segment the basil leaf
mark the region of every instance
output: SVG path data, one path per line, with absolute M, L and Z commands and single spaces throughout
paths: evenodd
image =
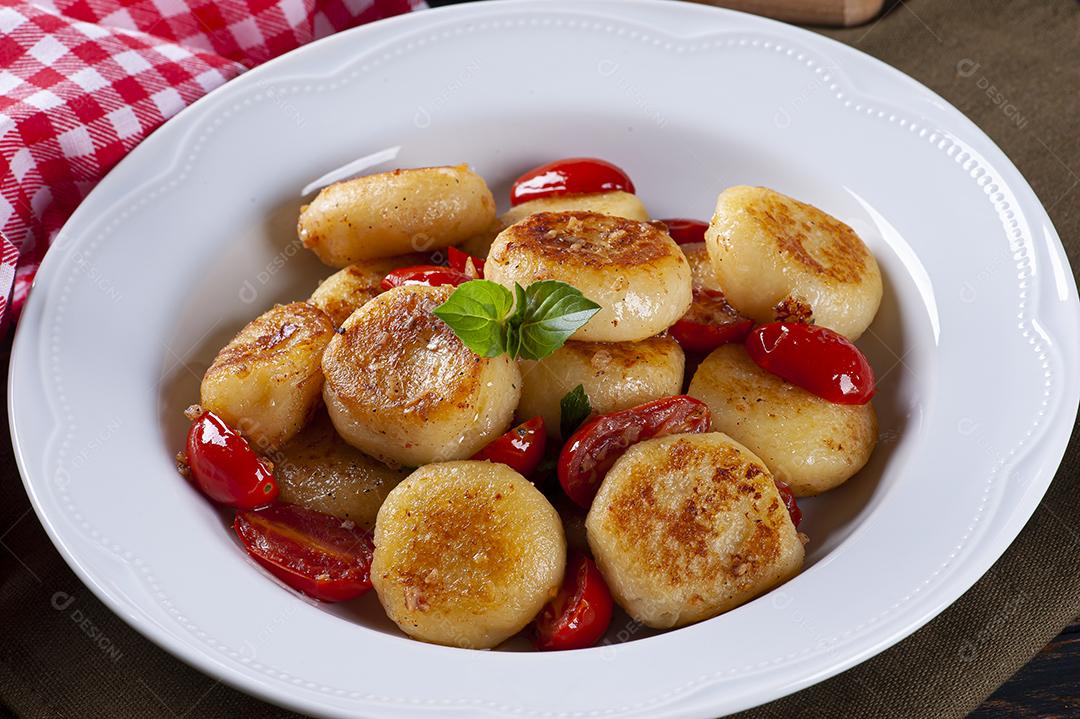
M 525 314 L 527 303 L 526 291 L 516 281 L 514 286 L 515 308 L 513 313 L 508 320 L 506 330 L 506 353 L 513 359 L 520 355 L 522 337 L 520 329 Z
M 561 347 L 573 332 L 583 325 L 601 308 L 586 298 L 579 290 L 567 284 L 551 280 L 540 281 L 524 288 L 515 283 L 513 294 L 507 289 L 489 280 L 472 280 L 458 286 L 447 301 L 434 310 L 434 314 L 446 323 L 472 352 L 485 357 L 494 357 L 505 352 L 511 359 L 542 359 Z
M 565 283 L 552 280 L 545 280 L 531 284 L 522 293 L 520 287 L 516 287 L 519 303 L 514 319 L 520 321 L 517 330 L 518 335 L 513 356 L 534 360 L 542 359 L 561 347 L 569 337 L 599 311 L 600 306 L 588 299 L 577 289 Z M 524 311 L 521 310 L 521 299 L 524 295 Z
M 434 310 L 434 314 L 447 324 L 468 348 L 482 357 L 493 357 L 507 351 L 508 340 L 506 320 L 513 306 L 513 297 L 509 291 L 497 283 L 485 280 L 472 280 L 458 286 L 448 300 Z
M 592 409 L 590 401 L 582 385 L 578 384 L 575 388 L 562 397 L 560 404 L 560 424 L 561 436 L 565 440 L 578 428 L 591 413 Z

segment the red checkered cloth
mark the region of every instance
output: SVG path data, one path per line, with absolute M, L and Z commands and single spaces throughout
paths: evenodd
M 121 158 L 165 120 L 201 96 L 252 67 L 319 37 L 373 20 L 406 12 L 424 4 L 417 0 L 0 0 L 0 319 L 7 325 L 23 305 L 39 263 L 60 228 L 86 194 Z

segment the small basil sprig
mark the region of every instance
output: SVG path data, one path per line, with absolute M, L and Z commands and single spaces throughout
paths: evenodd
M 448 300 L 434 310 L 434 314 L 446 323 L 468 348 L 481 356 L 492 357 L 505 353 L 513 359 L 542 359 L 561 347 L 569 337 L 599 310 L 600 306 L 584 297 L 579 290 L 563 282 L 546 280 L 534 283 L 525 288 L 515 283 L 514 293 L 490 280 L 472 280 L 458 286 Z
M 592 410 L 589 398 L 584 390 L 583 385 L 579 384 L 562 398 L 560 402 L 560 427 L 561 435 L 565 440 L 581 425 L 590 414 Z

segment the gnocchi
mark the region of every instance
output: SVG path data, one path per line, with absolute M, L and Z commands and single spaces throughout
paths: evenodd
M 373 529 L 378 510 L 389 493 L 406 475 L 403 471 L 392 469 L 345 443 L 337 433 L 324 411 L 313 421 L 272 456 L 281 501 L 302 506 L 352 522 L 366 530 Z
M 604 343 L 570 341 L 549 356 L 539 361 L 524 361 L 520 363 L 523 383 L 518 412 L 519 417 L 542 416 L 549 436 L 556 438 L 560 436 L 561 412 L 561 398 L 580 384 L 588 397 L 593 411 L 601 414 L 628 408 L 657 398 L 678 394 L 682 385 L 685 360 L 681 346 L 670 337 L 660 336 L 634 342 Z
M 850 227 L 817 208 L 766 188 L 739 186 L 721 192 L 705 240 L 718 280 L 732 307 L 759 322 L 813 317 L 816 324 L 832 329 L 852 340 L 858 338 L 873 320 L 882 298 L 882 281 L 878 264 L 869 249 Z
M 539 280 L 552 279 L 572 284 L 601 307 L 600 311 L 572 335 L 571 339 L 604 342 L 625 342 L 641 340 L 663 331 L 685 313 L 691 302 L 691 275 L 689 266 L 681 250 L 665 232 L 647 223 L 590 212 L 542 213 L 531 215 L 504 230 L 493 243 L 485 268 L 486 278 L 510 288 L 516 283 L 526 285 Z
M 854 405 L 836 404 L 823 399 L 764 370 L 751 360 L 742 345 L 727 345 L 717 349 L 700 364 L 690 384 L 689 394 L 707 403 L 712 414 L 714 429 L 727 433 L 762 458 L 776 477 L 789 485 L 796 497 L 815 495 L 840 485 L 860 470 L 869 459 L 877 442 L 877 418 L 872 404 Z
M 321 190 L 311 203 L 302 207 L 298 223 L 298 234 L 303 244 L 328 265 L 341 268 L 360 261 L 442 248 L 465 240 L 488 229 L 495 219 L 495 202 L 484 180 L 465 165 L 450 167 L 432 167 L 379 173 L 333 184 Z
M 327 315 L 317 308 L 304 302 L 276 306 L 261 315 L 246 326 L 220 351 L 202 379 L 200 393 L 202 407 L 215 413 L 264 452 L 278 447 L 298 433 L 311 416 L 318 403 L 323 381 L 320 363 L 322 353 L 334 334 L 333 324 Z
M 388 616 L 406 633 L 418 639 L 455 647 L 493 648 L 526 626 L 554 594 L 562 581 L 565 566 L 566 544 L 559 516 L 544 496 L 529 482 L 505 465 L 478 461 L 461 461 L 427 465 L 415 471 L 393 490 L 378 513 L 371 581 Z
M 447 300 L 453 288 L 412 285 L 392 288 L 353 312 L 327 347 L 321 362 L 326 381 L 323 397 L 336 430 L 354 447 L 390 465 L 417 466 L 432 462 L 467 458 L 508 428 L 519 399 L 522 378 L 516 364 L 507 357 L 481 358 L 468 349 L 446 324 L 432 314 L 433 309 Z
M 667 436 L 632 445 L 607 473 L 586 519 L 588 542 L 617 602 L 635 619 L 651 627 L 665 628 L 681 626 L 715 616 L 769 590 L 800 571 L 805 550 L 767 467 L 756 455 L 721 432 Z
M 693 289 L 702 289 L 721 290 L 722 288 L 711 261 L 705 243 L 690 243 L 680 245 L 691 269 L 692 285 Z
M 341 326 L 352 312 L 382 292 L 381 282 L 390 271 L 408 266 L 425 264 L 427 257 L 419 253 L 394 257 L 362 261 L 351 265 L 335 273 L 321 283 L 307 301 L 322 310 L 328 315 L 335 326 Z

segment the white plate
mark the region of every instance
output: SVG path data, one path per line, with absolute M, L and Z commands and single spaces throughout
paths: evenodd
M 682 3 L 568 0 L 474 5 L 420 13 L 333 36 L 246 74 L 166 123 L 119 165 L 78 209 L 49 253 L 20 325 L 11 369 L 10 406 L 16 450 L 29 494 L 51 537 L 84 581 L 113 609 L 152 640 L 211 675 L 272 701 L 321 715 L 418 716 L 454 709 L 467 716 L 712 716 L 773 699 L 843 670 L 900 640 L 949 605 L 1001 555 L 1034 510 L 1060 461 L 1077 407 L 1080 315 L 1073 279 L 1054 228 L 1024 179 L 985 135 L 941 98 L 877 61 L 819 36 L 773 22 Z M 764 184 L 811 202 L 851 223 L 873 248 L 886 276 L 885 304 L 863 345 L 882 380 L 877 400 L 883 437 L 868 469 L 837 492 L 805 503 L 812 542 L 806 571 L 783 587 L 724 616 L 681 630 L 649 637 L 620 619 L 611 636 L 626 643 L 561 654 L 465 651 L 410 642 L 389 625 L 371 595 L 352 606 L 323 608 L 279 587 L 240 552 L 220 515 L 176 476 L 172 458 L 184 435 L 183 407 L 197 396 L 198 377 L 217 349 L 245 322 L 273 302 L 305 297 L 325 271 L 294 240 L 300 187 L 358 157 L 398 146 L 397 157 L 380 167 L 471 162 L 505 198 L 508 182 L 525 167 L 561 156 L 585 154 L 609 158 L 628 169 L 654 216 L 709 216 L 717 191 L 736 183 Z

